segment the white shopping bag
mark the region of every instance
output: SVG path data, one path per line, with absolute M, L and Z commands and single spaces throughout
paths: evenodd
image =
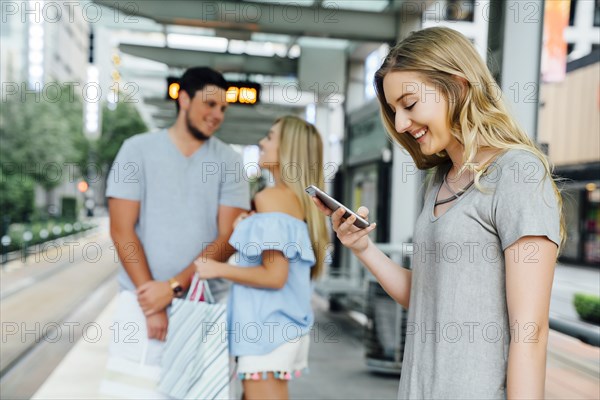
M 99 391 L 104 398 L 127 399 L 168 399 L 169 397 L 161 393 L 158 389 L 158 383 L 160 376 L 160 358 L 165 344 L 157 340 L 148 339 L 145 317 L 137 301 L 136 295 L 132 292 L 122 290 L 117 301 L 117 309 L 111 329 L 112 333 L 108 360 Z

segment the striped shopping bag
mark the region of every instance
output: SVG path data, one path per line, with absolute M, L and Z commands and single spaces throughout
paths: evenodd
M 161 363 L 161 376 L 158 389 L 174 398 L 183 399 L 229 399 L 229 361 L 226 325 L 226 304 L 215 304 L 206 281 L 200 281 L 195 275 L 186 299 L 175 299 L 171 309 L 167 339 Z M 197 301 L 204 296 L 209 301 Z

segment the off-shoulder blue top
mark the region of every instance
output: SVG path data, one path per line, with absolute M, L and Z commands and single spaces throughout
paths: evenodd
M 229 242 L 237 251 L 236 262 L 240 267 L 251 267 L 262 265 L 264 250 L 280 250 L 289 262 L 288 280 L 283 288 L 277 290 L 251 287 L 233 283 L 231 290 L 228 307 L 228 325 L 230 354 L 234 356 L 267 354 L 283 343 L 297 340 L 311 329 L 314 319 L 310 303 L 311 293 L 310 272 L 316 261 L 310 238 L 307 223 L 282 212 L 256 213 L 241 221 L 233 232 Z

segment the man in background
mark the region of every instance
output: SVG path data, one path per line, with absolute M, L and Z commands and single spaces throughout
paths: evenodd
M 189 287 L 195 268 L 193 261 L 202 256 L 225 262 L 235 250 L 228 244 L 235 219 L 249 208 L 249 184 L 241 178 L 242 158 L 228 145 L 213 136 L 223 121 L 227 104 L 226 99 L 227 83 L 221 74 L 209 68 L 197 67 L 186 70 L 181 79 L 177 105 L 178 113 L 176 121 L 170 128 L 133 136 L 124 142 L 116 158 L 108 178 L 106 195 L 108 199 L 110 220 L 110 232 L 121 262 L 118 278 L 120 290 L 137 294 L 137 303 L 119 298 L 114 323 L 126 324 L 136 313 L 145 323 L 139 326 L 140 335 L 146 334 L 150 340 L 143 355 L 140 343 L 125 343 L 122 336 L 116 344 L 111 343 L 111 352 L 135 361 L 144 358 L 147 365 L 159 364 L 168 327 L 167 308 L 173 299 L 182 295 Z M 218 282 L 211 282 L 211 288 L 216 298 L 225 296 L 227 288 Z M 124 336 L 128 333 L 124 326 L 116 326 Z

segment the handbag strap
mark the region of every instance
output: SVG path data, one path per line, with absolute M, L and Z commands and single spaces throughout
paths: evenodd
M 197 273 L 194 273 L 190 287 L 187 294 L 186 299 L 188 301 L 194 301 L 196 297 L 196 295 L 198 288 L 199 278 Z
M 215 302 L 214 298 L 210 289 L 210 287 L 208 281 L 204 280 L 203 281 L 203 286 L 205 298 L 206 298 L 208 303 L 214 304 Z
M 200 279 L 197 273 L 195 273 L 192 280 L 190 288 L 186 297 L 186 301 L 196 301 L 196 296 L 198 294 L 198 300 L 199 302 L 205 300 L 204 297 L 208 303 L 215 303 L 214 298 L 210 289 L 208 282 L 205 280 Z M 200 287 L 200 293 L 197 292 Z

